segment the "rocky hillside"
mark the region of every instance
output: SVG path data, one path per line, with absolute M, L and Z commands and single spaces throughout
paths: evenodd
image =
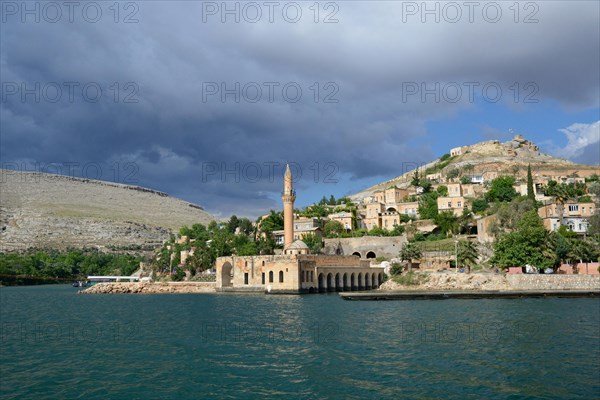
M 96 247 L 105 251 L 132 250 L 136 252 L 152 250 L 182 226 L 197 223 L 207 224 L 215 218 L 198 206 L 169 196 L 168 194 L 140 187 L 57 175 L 0 170 L 0 252 L 20 251 L 34 247 L 39 248 Z
M 497 140 L 488 141 L 461 147 L 460 153 L 445 160 L 437 159 L 419 168 L 419 173 L 423 175 L 438 173 L 445 177 L 450 170 L 459 169 L 461 173 L 472 175 L 481 174 L 487 171 L 497 171 L 503 175 L 515 175 L 520 178 L 525 174 L 528 164 L 531 164 L 534 175 L 537 170 L 541 173 L 554 171 L 558 175 L 562 175 L 565 171 L 582 173 L 582 177 L 594 173 L 598 173 L 600 169 L 598 166 L 579 165 L 567 160 L 554 157 L 540 152 L 538 146 L 517 134 L 512 140 L 503 143 Z M 403 188 L 408 187 L 415 171 L 411 171 L 397 177 L 364 190 L 349 197 L 355 200 L 360 200 L 375 191 L 383 189 L 393 185 Z

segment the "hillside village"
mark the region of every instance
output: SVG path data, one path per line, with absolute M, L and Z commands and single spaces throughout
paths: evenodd
M 439 158 L 397 177 L 352 195 L 338 199 L 324 196 L 318 203 L 293 211 L 293 241 L 301 241 L 312 254 L 353 255 L 385 267 L 390 275 L 413 270 L 427 271 L 470 270 L 522 272 L 526 265 L 560 273 L 599 273 L 597 264 L 600 246 L 600 167 L 581 165 L 540 153 L 538 146 L 518 135 L 506 142 L 490 141 L 450 149 Z M 19 191 L 3 191 L 3 206 L 10 205 L 11 196 L 21 199 L 26 188 L 30 203 L 13 201 L 15 207 L 2 232 L 3 246 L 8 252 L 0 268 L 1 273 L 11 275 L 27 271 L 28 276 L 64 277 L 117 270 L 132 271 L 142 262 L 142 273 L 151 273 L 157 279 L 213 280 L 216 258 L 227 256 L 281 255 L 284 250 L 284 223 L 282 210 L 273 210 L 253 221 L 235 216 L 219 222 L 203 211 L 175 199 L 93 183 L 87 191 L 82 191 L 87 182 L 60 178 L 62 183 L 82 196 L 65 198 L 59 187 L 46 184 L 27 185 L 20 175 L 11 175 L 5 185 L 18 183 Z M 108 226 L 138 219 L 146 231 L 158 222 L 171 229 L 162 229 L 150 239 L 130 229 L 123 234 L 112 228 L 81 234 L 93 217 Z M 78 229 L 66 229 L 64 233 L 55 227 L 50 233 L 40 228 L 45 213 L 55 218 L 59 216 Z M 22 258 L 8 245 L 25 236 L 34 238 L 35 248 L 24 250 Z M 133 205 L 133 196 L 138 203 L 152 204 L 153 220 Z M 49 203 L 42 209 L 33 209 L 51 190 L 56 207 Z M 82 215 L 58 214 L 65 204 Z M 27 233 L 27 225 L 36 222 L 38 228 Z M 89 214 L 90 204 L 95 204 L 96 215 Z M 110 208 L 116 198 L 121 200 L 116 209 Z M 78 204 L 84 193 L 86 202 Z M 126 243 L 136 243 L 135 249 Z
M 598 246 L 591 242 L 600 232 L 598 205 L 600 190 L 600 167 L 580 165 L 542 154 L 535 144 L 518 135 L 508 142 L 491 141 L 451 149 L 437 160 L 403 175 L 354 195 L 339 199 L 323 197 L 320 202 L 294 212 L 294 240 L 303 240 L 313 253 L 338 254 L 352 254 L 378 262 L 402 262 L 412 268 L 440 270 L 452 268 L 458 261 L 459 267 L 509 268 L 501 260 L 493 258 L 495 244 L 508 233 L 516 231 L 520 220 L 530 211 L 535 210 L 539 222 L 554 242 L 556 234 L 569 241 L 569 251 L 564 251 L 549 262 L 538 260 L 538 264 L 552 265 L 565 273 L 578 272 L 578 263 L 596 261 L 598 257 L 593 248 Z M 223 229 L 231 234 L 229 253 L 238 255 L 281 254 L 284 234 L 282 214 L 273 210 L 255 221 L 234 217 L 228 222 L 213 225 L 212 231 Z M 171 251 L 169 264 L 185 270 L 187 264 L 194 264 L 195 237 L 188 227 L 162 250 L 165 256 Z M 584 243 L 587 250 L 572 250 Z M 598 273 L 597 265 L 593 268 L 585 267 L 593 273 Z

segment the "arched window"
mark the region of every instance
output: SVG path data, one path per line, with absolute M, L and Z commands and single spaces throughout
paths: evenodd
M 280 283 L 284 282 L 284 273 L 285 272 L 281 271 L 279 273 L 279 281 Z
M 269 282 L 272 283 L 273 283 L 273 271 L 269 271 Z
M 264 259 L 262 262 L 262 266 L 265 266 L 265 262 Z

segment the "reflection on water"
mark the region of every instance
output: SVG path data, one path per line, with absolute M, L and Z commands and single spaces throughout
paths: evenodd
M 22 398 L 162 398 L 166 399 L 291 397 L 298 398 L 569 398 L 596 398 L 600 396 L 600 304 L 598 299 L 548 299 L 345 302 L 336 295 L 276 296 L 219 294 L 171 295 L 79 295 L 69 286 L 0 288 L 1 325 L 0 394 L 3 399 Z

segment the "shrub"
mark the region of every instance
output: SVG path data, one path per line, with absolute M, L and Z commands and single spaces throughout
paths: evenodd
M 415 272 L 411 271 L 401 275 L 396 275 L 392 277 L 393 281 L 401 285 L 408 286 L 413 286 L 420 285 L 428 281 L 429 277 L 427 274 Z
M 185 276 L 185 272 L 180 268 L 176 268 L 175 272 L 171 275 L 171 280 L 174 281 L 182 281 Z
M 425 235 L 423 233 L 419 232 L 417 232 L 413 237 L 412 241 L 413 240 L 415 242 L 425 241 L 426 239 Z
M 403 270 L 403 268 L 402 264 L 395 262 L 391 264 L 390 273 L 393 276 L 401 274 Z
M 482 199 L 477 199 L 473 200 L 472 205 L 472 211 L 475 213 L 481 213 L 486 210 L 489 206 L 489 205 L 486 200 L 481 198 Z

